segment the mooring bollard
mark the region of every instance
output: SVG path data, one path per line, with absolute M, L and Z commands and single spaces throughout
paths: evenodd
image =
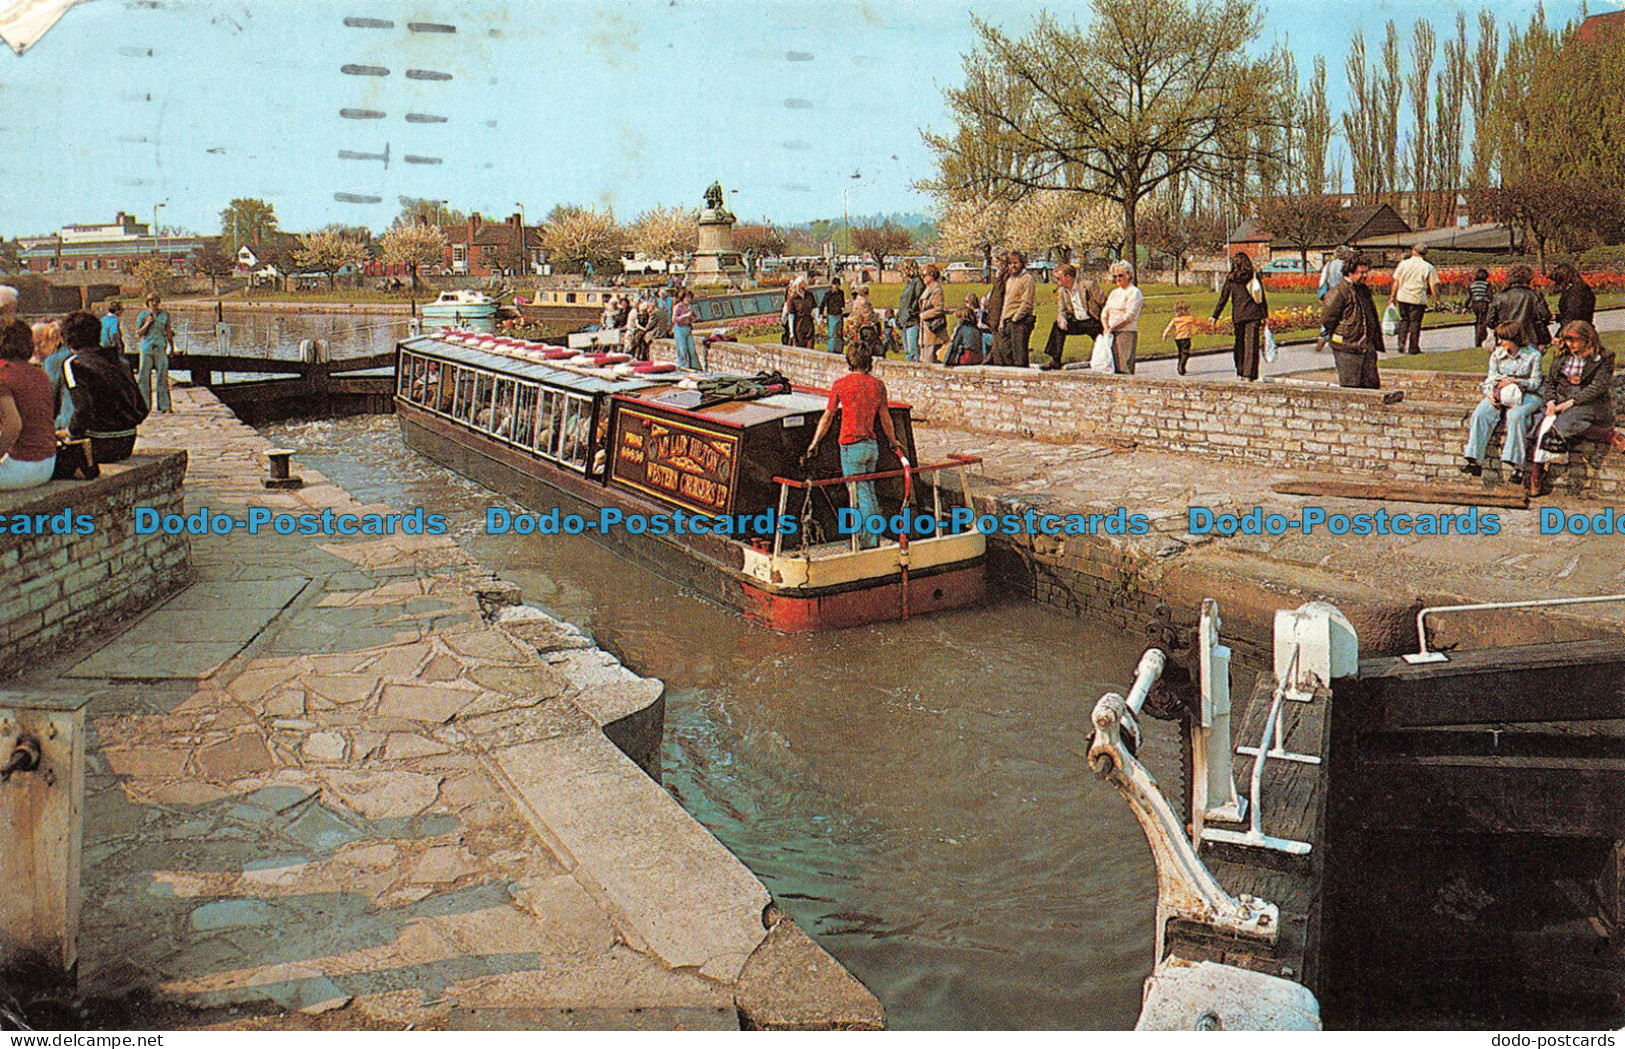
M 270 449 L 265 452 L 268 462 L 269 476 L 262 481 L 264 487 L 271 489 L 296 489 L 302 487 L 303 479 L 291 474 L 291 457 L 296 451 L 292 449 Z
M 84 788 L 84 707 L 89 697 L 0 692 L 0 887 L 0 982 L 56 984 L 73 978 L 77 961 Z

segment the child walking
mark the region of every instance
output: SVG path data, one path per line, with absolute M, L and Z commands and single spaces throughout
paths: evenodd
M 1176 304 L 1175 312 L 1166 326 L 1162 336 L 1165 340 L 1173 334 L 1178 356 L 1178 374 L 1182 376 L 1186 375 L 1193 337 L 1196 330 L 1196 318 L 1192 315 L 1188 303 L 1183 301 Z

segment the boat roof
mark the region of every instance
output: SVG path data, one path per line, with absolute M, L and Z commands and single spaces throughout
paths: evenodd
M 617 390 L 630 399 L 699 417 L 730 427 L 748 428 L 795 416 L 816 415 L 823 412 L 828 397 L 801 390 L 751 399 L 738 399 L 700 406 L 704 396 L 700 390 L 667 385 L 661 388 L 632 391 Z M 725 377 L 718 375 L 701 375 L 701 379 Z
M 525 340 L 509 339 L 499 343 L 487 337 L 435 333 L 408 338 L 399 344 L 403 349 L 584 394 L 633 393 L 653 386 L 668 386 L 677 375 L 666 378 L 652 378 L 639 375 L 617 375 L 612 367 L 597 368 L 585 363 L 555 362 L 532 359 L 529 354 L 560 348 Z M 489 347 L 453 342 L 453 338 L 489 343 Z

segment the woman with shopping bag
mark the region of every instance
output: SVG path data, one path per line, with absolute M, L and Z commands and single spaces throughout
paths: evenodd
M 1237 252 L 1233 258 L 1229 275 L 1222 288 L 1220 297 L 1212 315 L 1214 322 L 1220 318 L 1226 303 L 1231 303 L 1234 336 L 1234 356 L 1237 375 L 1247 381 L 1257 381 L 1262 350 L 1262 330 L 1268 315 L 1267 297 L 1249 256 L 1243 252 Z

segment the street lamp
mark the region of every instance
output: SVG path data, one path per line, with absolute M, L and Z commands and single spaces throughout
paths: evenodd
M 516 202 L 516 207 L 518 207 L 520 220 L 518 237 L 519 247 L 519 269 L 521 275 L 525 274 L 530 268 L 525 222 L 525 210 L 522 202 Z
M 159 209 L 167 206 L 167 202 L 155 203 L 153 208 L 154 216 L 153 225 L 154 247 L 154 255 L 159 254 L 161 251 L 159 240 L 159 219 L 158 215 Z

